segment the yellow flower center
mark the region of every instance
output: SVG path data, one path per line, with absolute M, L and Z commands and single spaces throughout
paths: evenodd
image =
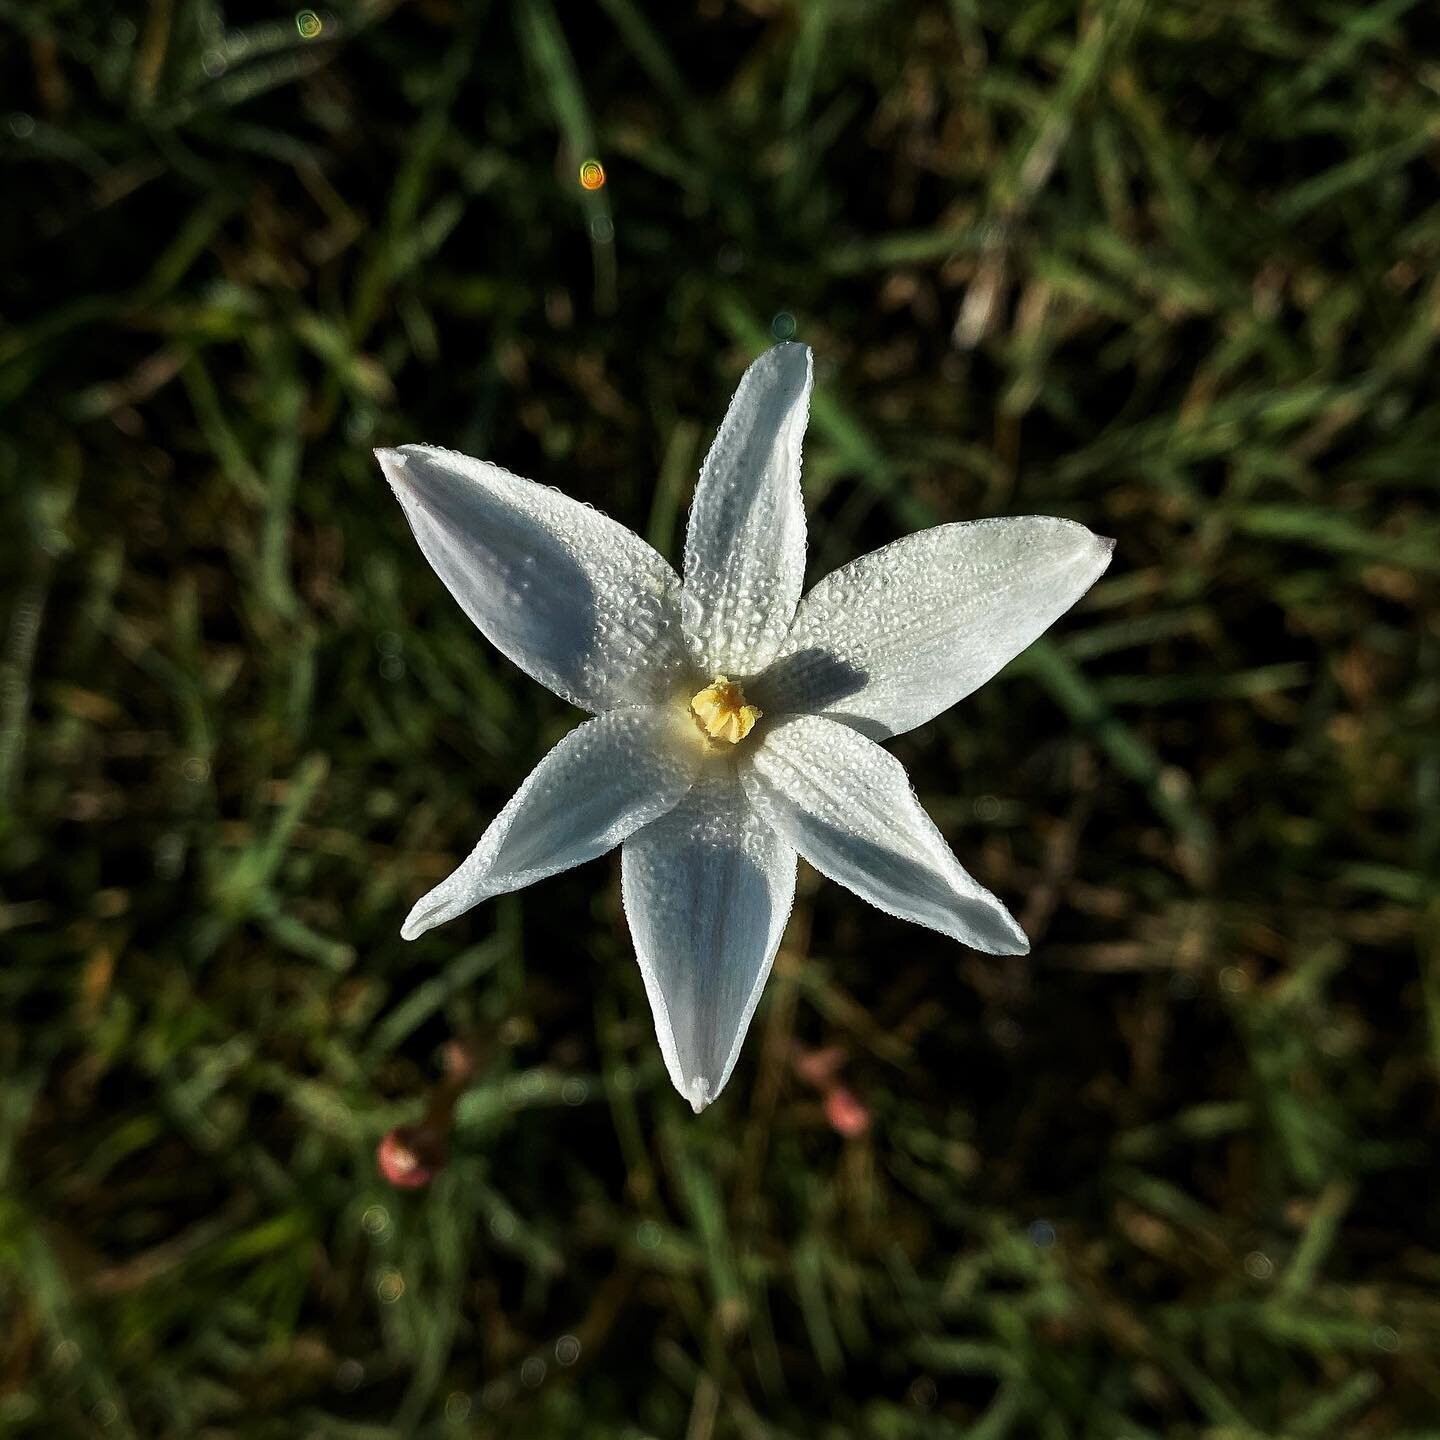
M 712 683 L 697 693 L 690 701 L 691 712 L 697 724 L 712 743 L 736 744 L 747 736 L 762 713 L 756 706 L 746 703 L 741 686 L 719 675 Z

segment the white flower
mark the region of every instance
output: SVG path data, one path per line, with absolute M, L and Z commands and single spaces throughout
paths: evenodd
M 1074 603 L 1106 568 L 1114 544 L 1067 520 L 1027 517 L 942 525 L 897 541 L 834 572 L 801 598 L 806 539 L 799 470 L 813 377 L 809 348 L 785 343 L 763 355 L 746 371 L 701 471 L 689 521 L 682 581 L 652 547 L 613 520 L 555 491 L 460 454 L 417 444 L 376 453 L 425 555 L 478 628 L 524 671 L 592 715 L 542 759 L 457 870 L 416 904 L 402 930 L 410 939 L 482 902 L 621 847 L 623 898 L 665 1062 L 674 1084 L 698 1112 L 726 1085 L 792 908 L 797 854 L 880 909 L 994 954 L 1025 954 L 1029 942 L 1004 905 L 964 871 L 915 797 L 903 767 L 876 742 L 921 725 L 984 683 Z

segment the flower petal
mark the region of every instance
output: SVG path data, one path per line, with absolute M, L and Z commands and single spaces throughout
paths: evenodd
M 522 784 L 463 863 L 414 906 L 401 931 L 410 940 L 495 895 L 514 890 L 603 854 L 677 804 L 694 781 L 694 746 L 673 732 L 684 720 L 663 709 L 638 708 L 611 711 L 582 724 L 556 744 Z
M 1077 601 L 1107 567 L 1115 543 L 1073 522 L 1045 517 L 1022 517 L 943 525 L 901 539 L 832 572 L 804 597 L 784 646 L 764 676 L 751 687 L 757 703 L 769 713 L 832 713 L 876 740 L 902 733 L 931 719 L 983 684 Z
M 375 452 L 427 559 L 475 624 L 514 663 L 557 694 L 590 711 L 658 700 L 685 659 L 678 610 L 679 580 L 662 557 L 631 531 L 588 506 L 488 463 L 436 447 L 409 445 Z
M 703 776 L 679 805 L 625 842 L 622 852 L 623 898 L 660 1045 L 672 1082 L 697 1113 L 717 1097 L 729 1078 L 772 963 L 794 899 L 795 853 L 751 812 L 729 767 Z
M 782 644 L 803 587 L 806 534 L 800 483 L 802 438 L 807 424 L 813 377 L 811 352 L 806 345 L 787 342 L 761 355 L 746 371 L 702 467 L 690 515 L 685 552 L 682 606 L 685 633 L 697 663 L 709 678 L 720 674 L 748 676 L 763 666 Z
M 745 792 L 757 814 L 818 870 L 887 913 L 932 928 L 986 953 L 1023 954 L 1029 950 L 1028 939 L 1000 901 L 967 874 L 915 797 L 902 764 L 875 743 L 844 724 L 817 716 L 796 716 L 772 727 L 741 774 Z

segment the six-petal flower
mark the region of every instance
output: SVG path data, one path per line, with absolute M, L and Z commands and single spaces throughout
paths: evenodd
M 622 896 L 670 1079 L 698 1112 L 727 1082 L 778 947 L 793 900 L 797 854 L 880 909 L 994 954 L 1024 954 L 1029 942 L 1001 902 L 965 872 L 915 797 L 902 766 L 876 742 L 922 724 L 977 688 L 1069 608 L 1107 567 L 1114 544 L 1069 521 L 1034 516 L 942 525 L 902 539 L 835 571 L 801 599 L 806 546 L 799 468 L 813 378 L 809 348 L 793 343 L 774 347 L 747 369 L 702 468 L 687 531 L 683 583 L 653 547 L 595 510 L 483 461 L 413 444 L 376 453 L 427 558 L 474 622 L 517 666 L 593 715 L 542 760 L 455 872 L 416 903 L 401 932 L 411 939 L 481 902 L 622 846 Z

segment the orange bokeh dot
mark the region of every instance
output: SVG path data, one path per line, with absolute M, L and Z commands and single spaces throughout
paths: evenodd
M 583 188 L 592 191 L 600 189 L 606 183 L 606 175 L 603 165 L 597 160 L 587 160 L 580 166 L 579 177 L 580 183 Z

